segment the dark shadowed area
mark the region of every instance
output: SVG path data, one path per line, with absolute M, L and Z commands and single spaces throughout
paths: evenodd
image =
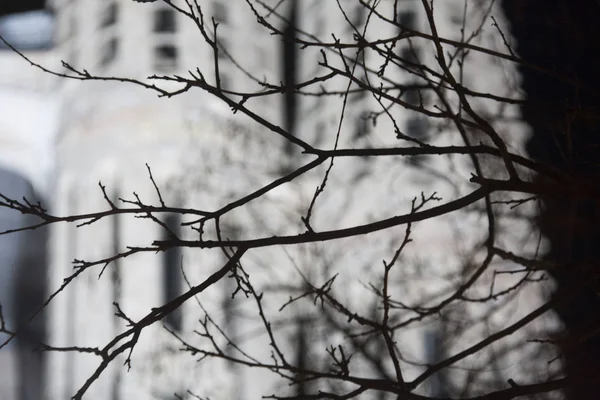
M 598 72 L 600 68 L 600 2 L 593 0 L 560 0 L 554 1 L 532 0 L 504 0 L 504 6 L 518 43 L 518 52 L 527 62 L 545 67 L 548 73 L 542 73 L 529 68 L 522 68 L 524 87 L 529 101 L 523 109 L 525 118 L 535 131 L 528 145 L 528 151 L 533 158 L 553 166 L 579 179 L 586 179 L 598 183 L 600 175 L 600 76 Z M 549 259 L 570 266 L 553 272 L 554 277 L 561 287 L 581 278 L 590 268 L 596 268 L 596 276 L 600 279 L 597 266 L 600 259 L 600 239 L 599 208 L 596 202 L 566 198 L 546 202 L 540 220 L 542 231 L 551 241 Z M 594 378 L 600 368 L 600 299 L 597 282 L 591 282 L 588 288 L 557 310 L 573 337 L 561 344 L 569 376 L 581 378 L 585 383 L 575 385 L 568 391 L 569 399 L 600 399 L 600 381 Z
M 43 383 L 43 353 L 34 350 L 46 337 L 44 312 L 31 320 L 32 316 L 44 301 L 46 296 L 47 266 L 46 253 L 47 229 L 39 229 L 0 236 L 0 299 L 4 320 L 9 330 L 18 332 L 18 336 L 11 345 L 11 351 L 0 351 L 0 362 L 3 378 L 0 382 L 0 393 L 3 399 L 14 399 L 30 400 L 41 399 Z M 35 204 L 40 200 L 28 180 L 16 173 L 6 169 L 0 169 L 0 193 L 8 198 L 21 199 L 25 198 Z M 37 217 L 22 214 L 17 211 L 4 207 L 0 207 L 0 232 L 38 223 Z M 1 334 L 3 342 L 9 335 Z

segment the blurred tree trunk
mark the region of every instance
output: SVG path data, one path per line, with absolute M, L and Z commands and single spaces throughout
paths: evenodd
M 560 75 L 563 80 L 526 68 L 521 68 L 524 79 L 523 85 L 529 101 L 523 108 L 524 117 L 533 128 L 533 135 L 528 144 L 528 151 L 533 158 L 551 165 L 576 178 L 597 184 L 600 170 L 600 75 L 600 40 L 600 2 L 593 0 L 559 0 L 550 2 L 541 0 L 503 0 L 505 11 L 511 23 L 520 56 L 529 63 L 542 66 L 551 74 Z M 566 286 L 575 279 L 589 279 L 590 285 L 573 299 L 556 310 L 569 331 L 568 338 L 561 338 L 561 349 L 569 376 L 583 379 L 586 383 L 575 385 L 567 391 L 569 399 L 600 399 L 600 333 L 600 297 L 598 289 L 600 245 L 599 205 L 595 202 L 564 198 L 551 201 L 546 199 L 539 221 L 540 228 L 552 245 L 547 259 L 563 263 L 568 266 L 553 272 L 559 286 Z

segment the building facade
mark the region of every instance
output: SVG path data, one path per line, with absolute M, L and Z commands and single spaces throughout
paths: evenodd
M 0 47 L 0 130 L 0 193 L 11 199 L 26 199 L 34 204 L 38 202 L 46 203 L 53 162 L 52 153 L 53 139 L 57 126 L 57 111 L 60 103 L 56 97 L 56 79 L 32 68 L 23 68 L 22 61 L 2 43 Z M 0 342 L 3 346 L 0 356 L 0 397 L 7 400 L 40 399 L 45 389 L 45 371 L 44 354 L 34 349 L 47 340 L 46 314 L 42 312 L 33 321 L 29 319 L 45 299 L 48 267 L 46 249 L 48 229 L 37 230 L 0 236 L 0 298 L 2 327 L 10 332 L 19 331 L 18 337 L 4 345 L 11 337 L 5 332 L 0 333 Z M 48 13 L 41 11 L 32 11 L 14 15 L 0 15 L 0 35 L 37 62 L 52 63 L 58 55 L 51 50 L 52 19 Z M 34 218 L 3 206 L 0 211 L 0 232 L 40 222 Z
M 317 148 L 350 148 L 464 144 L 465 139 L 447 119 L 424 118 L 418 107 L 435 112 L 436 98 L 424 87 L 441 75 L 431 43 L 420 36 L 391 44 L 404 62 L 391 62 L 375 51 L 358 51 L 356 47 L 322 52 L 316 43 L 354 43 L 358 37 L 374 40 L 414 30 L 428 32 L 427 18 L 419 1 L 379 1 L 373 12 L 356 1 L 310 0 L 250 2 L 197 0 L 209 32 L 216 21 L 218 52 L 206 43 L 194 22 L 163 2 L 137 2 L 122 0 L 54 0 L 49 3 L 56 20 L 54 58 L 47 62 L 72 75 L 68 67 L 59 67 L 56 58 L 95 76 L 128 78 L 176 91 L 182 84 L 153 78 L 201 73 L 210 84 L 216 83 L 216 57 L 221 88 L 235 92 L 267 91 L 280 84 L 294 88 L 313 77 L 348 68 L 361 83 L 338 77 L 302 89 L 248 98 L 248 109 Z M 226 103 L 199 89 L 168 98 L 133 84 L 112 79 L 88 81 L 66 79 L 56 89 L 61 108 L 55 113 L 58 123 L 53 152 L 52 211 L 58 215 L 77 215 L 110 209 L 110 202 L 123 206 L 121 199 L 148 204 L 214 210 L 264 185 L 312 159 L 239 112 L 234 114 Z M 200 304 L 190 301 L 161 322 L 145 329 L 133 351 L 131 370 L 122 365 L 127 354 L 121 354 L 88 390 L 85 399 L 174 398 L 190 392 L 213 399 L 250 399 L 277 393 L 300 395 L 318 389 L 310 383 L 292 386 L 267 370 L 247 369 L 219 360 L 197 363 L 197 357 L 176 350 L 182 346 L 168 330 L 198 346 L 208 345 L 197 333 L 204 310 L 255 358 L 269 361 L 271 349 L 254 307 L 239 296 L 231 300 L 234 284 L 224 280 L 200 296 Z M 381 281 L 381 259 L 389 259 L 401 243 L 405 227 L 330 243 L 255 250 L 245 257 L 244 266 L 259 291 L 269 299 L 264 311 L 278 323 L 277 337 L 290 357 L 304 367 L 325 362 L 322 349 L 348 343 L 348 334 L 310 303 L 287 308 L 284 316 L 277 309 L 307 281 L 323 284 L 336 275 L 335 297 L 357 313 L 377 317 L 379 311 L 369 283 Z M 128 327 L 126 319 L 116 315 L 117 307 L 133 322 L 204 279 L 227 260 L 219 250 L 180 249 L 159 253 L 139 253 L 87 270 L 69 284 L 50 304 L 49 343 L 56 347 L 101 348 Z M 410 212 L 413 197 L 436 192 L 446 201 L 461 197 L 474 187 L 468 181 L 474 166 L 468 156 L 337 158 L 312 214 L 312 229 L 337 229 Z M 403 266 L 393 277 L 393 290 L 417 306 L 429 307 L 473 273 L 472 266 L 483 258 L 479 245 L 486 232 L 486 218 L 475 210 L 464 210 L 437 220 L 423 221 L 413 227 L 414 242 L 401 257 Z M 500 299 L 491 314 L 489 305 L 476 303 L 453 307 L 442 319 L 420 323 L 395 338 L 408 379 L 414 379 L 425 367 L 537 308 L 550 286 L 538 282 L 526 294 Z M 55 225 L 51 235 L 49 285 L 54 291 L 74 272 L 73 260 L 102 260 L 132 248 L 150 246 L 155 239 L 167 238 L 165 229 L 151 220 L 121 214 L 79 227 L 72 224 Z M 296 233 L 306 230 L 301 221 L 325 171 L 319 168 L 220 219 L 224 233 L 233 239 Z M 468 370 L 479 370 L 473 393 L 480 393 L 515 376 L 539 376 L 532 360 L 541 350 L 514 351 L 522 337 L 501 344 L 499 353 L 462 363 L 448 376 L 435 376 L 419 393 L 442 396 L 474 380 Z M 492 2 L 480 2 L 465 8 L 463 1 L 446 1 L 435 8 L 440 36 L 502 51 L 503 39 L 490 29 L 490 15 L 504 21 Z M 519 79 L 514 68 L 485 54 L 454 51 L 451 69 L 473 91 L 519 97 Z M 72 351 L 49 353 L 47 399 L 71 398 L 95 371 L 102 360 L 95 355 Z M 519 153 L 529 132 L 514 108 L 482 97 L 472 99 L 477 108 Z M 509 218 L 498 220 L 498 229 L 512 232 L 502 244 L 525 255 L 535 253 L 537 241 L 528 236 L 529 224 Z M 369 348 L 357 357 L 356 372 L 378 377 L 390 365 L 373 363 L 379 353 Z M 198 233 L 180 224 L 192 217 L 161 214 L 161 222 L 181 238 L 197 239 Z M 505 289 L 515 281 L 489 273 L 471 295 L 482 295 L 492 282 Z M 406 104 L 399 108 L 365 90 L 365 86 L 380 87 Z M 282 34 L 272 35 L 264 25 L 272 25 Z M 457 106 L 457 99 L 448 93 L 448 106 Z M 496 269 L 511 269 L 510 263 L 497 263 Z M 162 194 L 159 199 L 148 171 Z M 187 11 L 185 2 L 172 2 Z M 486 140 L 473 132 L 473 141 Z M 536 325 L 528 334 L 544 330 Z M 483 165 L 493 172 L 494 163 Z M 97 182 L 105 187 L 106 199 Z

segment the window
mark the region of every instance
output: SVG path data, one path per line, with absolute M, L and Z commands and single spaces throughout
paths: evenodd
M 406 46 L 401 48 L 399 56 L 403 62 L 407 63 L 409 67 L 420 64 L 420 54 L 419 48 L 411 45 L 412 46 Z
M 177 68 L 178 62 L 178 49 L 172 42 L 173 36 L 169 36 L 169 40 L 166 44 L 163 40 L 161 45 L 154 48 L 154 67 L 157 72 L 169 72 Z M 160 8 L 154 12 L 153 28 L 153 32 L 160 34 L 171 34 L 176 32 L 177 28 L 177 19 L 175 11 L 169 8 Z M 161 39 L 165 39 L 165 37 L 161 37 Z
M 223 3 L 219 1 L 213 1 L 213 17 L 215 21 L 215 22 L 224 24 L 225 25 L 228 23 L 227 6 Z
M 163 300 L 165 303 L 170 301 L 182 294 L 182 284 L 180 266 L 181 268 L 181 249 L 177 247 L 166 250 L 163 254 L 163 275 L 161 280 L 163 295 Z M 165 224 L 170 231 L 165 233 L 164 240 L 173 239 L 172 234 L 179 238 L 181 234 L 181 216 L 178 214 L 171 214 L 166 217 Z M 164 318 L 165 325 L 174 331 L 180 331 L 182 327 L 182 319 L 181 308 L 178 308 Z
M 162 45 L 155 48 L 155 66 L 156 70 L 161 71 L 169 71 L 177 67 L 177 48 L 173 45 Z
M 412 166 L 417 167 L 421 167 L 425 166 L 425 165 L 430 158 L 430 156 L 426 155 L 413 155 L 405 157 L 407 163 Z
M 161 33 L 168 33 L 176 31 L 176 15 L 173 9 L 160 9 L 155 12 L 154 17 L 154 24 L 153 28 L 154 32 Z
M 357 85 L 351 89 L 355 90 L 359 90 L 353 92 L 348 96 L 351 103 L 357 103 L 364 100 L 370 92 L 362 86 Z M 360 80 L 365 86 L 368 86 L 366 77 L 363 76 Z
M 451 23 L 455 24 L 456 25 L 462 26 L 464 21 L 464 11 L 457 7 L 455 9 L 454 7 L 448 11 L 450 18 Z
M 414 30 L 416 29 L 416 17 L 415 13 L 411 10 L 406 10 L 408 11 L 400 11 L 398 14 L 398 24 L 402 27 Z
M 404 91 L 404 92 L 402 96 L 402 100 L 410 104 L 415 106 L 420 105 L 422 101 L 421 96 L 420 90 L 416 89 L 411 89 Z
M 352 103 L 357 103 L 362 101 L 366 98 L 368 91 L 365 89 L 361 89 L 360 91 L 352 93 L 349 97 L 349 101 Z
M 350 18 L 351 25 L 347 23 L 347 31 L 352 33 L 355 29 L 360 31 L 365 21 L 366 9 L 362 5 L 358 5 L 353 9 L 352 14 Z
M 111 26 L 115 24 L 117 20 L 117 16 L 118 12 L 117 3 L 115 2 L 111 2 L 105 9 L 102 15 L 101 26 L 103 28 Z
M 118 42 L 116 38 L 111 38 L 105 45 L 102 51 L 100 62 L 102 66 L 106 66 L 115 60 L 117 54 L 118 48 Z
M 412 137 L 420 141 L 424 141 L 428 139 L 427 122 L 422 118 L 417 117 L 413 117 L 408 120 L 406 124 L 407 134 Z
M 356 140 L 366 136 L 370 133 L 371 129 L 369 113 L 365 111 L 361 112 L 355 119 L 355 130 L 353 138 Z

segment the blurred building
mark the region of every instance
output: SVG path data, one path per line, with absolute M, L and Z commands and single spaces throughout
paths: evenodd
M 5 158 L 51 199 L 52 212 L 57 215 L 86 214 L 125 205 L 118 198 L 156 205 L 161 204 L 147 166 L 167 206 L 214 210 L 258 188 L 311 159 L 251 120 L 200 89 L 169 98 L 120 80 L 86 81 L 60 79 L 32 68 L 10 51 L 2 51 L 1 89 L 12 99 L 23 99 L 12 114 L 23 133 L 8 135 L 28 156 L 8 150 Z M 10 19 L 3 25 L 2 36 L 27 51 L 27 56 L 52 70 L 72 74 L 60 61 L 96 76 L 131 78 L 169 90 L 181 89 L 181 84 L 151 78 L 155 76 L 201 74 L 211 84 L 216 82 L 212 48 L 206 44 L 194 23 L 160 1 L 143 4 L 127 0 L 50 0 L 53 24 L 39 13 L 14 18 L 31 18 L 36 29 L 18 31 L 28 25 Z M 220 87 L 237 91 L 261 90 L 258 80 L 290 86 L 329 72 L 317 47 L 301 47 L 295 39 L 332 41 L 332 32 L 338 40 L 352 42 L 355 29 L 368 39 L 396 34 L 397 27 L 368 15 L 358 2 L 344 1 L 343 14 L 334 0 L 265 1 L 277 9 L 269 13 L 254 0 L 255 9 L 282 32 L 282 38 L 272 37 L 243 0 L 199 0 L 206 21 L 218 22 Z M 183 291 L 188 283 L 197 285 L 226 260 L 221 252 L 184 249 L 158 254 L 140 253 L 86 270 L 51 302 L 48 341 L 53 347 L 103 347 L 129 325 L 116 314 L 115 303 L 134 322 Z M 418 113 L 404 110 L 374 123 L 379 102 L 355 83 L 338 78 L 322 83 L 325 90 L 343 92 L 350 87 L 342 124 L 340 96 L 320 97 L 313 86 L 303 95 L 287 93 L 249 98 L 245 105 L 269 122 L 320 148 L 332 148 L 338 128 L 340 148 L 398 146 L 398 138 L 409 137 L 416 143 L 446 145 L 462 143 L 454 127 L 433 123 Z M 465 194 L 471 166 L 466 156 L 338 160 L 314 214 L 315 229 L 333 229 L 409 212 L 411 198 L 435 191 L 447 201 Z M 250 399 L 264 391 L 309 391 L 309 384 L 289 389 L 267 371 L 239 369 L 229 363 L 197 363 L 193 356 L 175 351 L 180 346 L 164 328 L 156 324 L 145 330 L 134 349 L 131 372 L 122 366 L 127 354 L 121 354 L 88 390 L 86 399 L 175 398 L 174 393 L 185 395 L 187 389 L 213 399 Z M 320 283 L 339 272 L 340 300 L 358 312 L 370 312 L 364 280 L 377 277 L 373 266 L 395 250 L 404 227 L 393 234 L 385 232 L 328 245 L 254 251 L 244 259 L 258 287 L 285 302 L 290 292 L 277 293 L 278 287 L 302 286 L 302 279 L 290 265 Z M 407 266 L 394 283 L 394 290 L 414 300 L 427 295 L 434 301 L 447 289 L 447 283 L 464 279 L 463 258 L 485 234 L 484 216 L 466 212 L 415 225 L 416 240 L 403 261 Z M 74 273 L 73 260 L 103 260 L 168 236 L 166 230 L 151 220 L 121 214 L 87 225 L 60 224 L 53 226 L 49 249 L 48 294 Z M 325 171 L 317 170 L 221 218 L 224 235 L 229 238 L 286 234 L 305 230 L 299 221 Z M 427 323 L 405 333 L 399 341 L 400 351 L 419 365 L 406 365 L 407 379 L 414 378 L 424 367 L 487 332 L 482 322 L 487 306 L 474 305 L 454 311 L 473 324 L 462 339 L 447 339 L 444 324 Z M 350 65 L 368 86 L 407 84 L 398 95 L 409 105 L 427 104 L 432 100 L 418 88 L 426 78 L 409 70 L 435 60 L 431 47 L 416 38 L 396 49 L 409 63 L 402 68 L 389 67 L 383 75 L 373 74 L 385 64 L 385 56 L 358 60 Z M 45 393 L 49 400 L 71 398 L 99 366 L 101 359 L 92 354 L 68 351 L 49 353 Z M 339 340 L 307 310 L 299 308 L 293 326 L 282 329 L 281 340 L 299 364 L 310 365 L 318 351 Z M 513 68 L 479 53 L 460 66 L 466 85 L 483 93 L 517 94 L 520 80 Z M 201 296 L 202 305 L 235 338 L 261 328 L 244 302 L 230 299 L 233 288 L 223 281 Z M 479 99 L 476 106 L 519 152 L 529 132 L 519 120 L 517 107 L 501 107 L 492 101 Z M 486 16 L 484 5 L 464 11 L 462 1 L 448 1 L 437 5 L 440 35 L 461 41 L 461 27 Z M 534 353 L 515 354 L 514 347 L 483 373 L 485 383 L 530 371 Z M 163 321 L 165 327 L 193 341 L 202 309 L 191 301 Z M 529 295 L 518 296 L 495 314 L 495 326 L 504 326 L 539 305 L 541 290 L 533 289 Z M 426 30 L 426 21 L 418 2 L 402 1 L 395 18 L 410 29 Z M 181 238 L 197 239 L 198 233 L 180 225 L 196 216 L 161 215 L 163 224 Z M 514 238 L 509 247 L 528 252 L 527 226 L 511 221 Z M 264 335 L 247 339 L 252 353 L 267 360 L 271 351 Z M 485 31 L 472 41 L 498 50 L 504 45 L 498 37 Z M 442 396 L 448 393 L 441 375 L 421 392 Z M 463 368 L 449 378 L 459 385 L 471 378 Z M 333 52 L 327 59 L 334 68 L 346 68 Z M 381 2 L 379 11 L 392 16 L 391 2 Z M 313 343 L 310 334 L 320 329 L 326 333 Z M 497 284 L 508 288 L 513 282 L 508 279 Z M 527 358 L 530 362 L 514 363 L 515 357 Z M 105 187 L 106 199 L 97 182 Z
M 34 204 L 38 202 L 45 203 L 48 195 L 53 153 L 52 149 L 58 110 L 58 99 L 52 77 L 32 68 L 24 68 L 23 60 L 8 50 L 6 44 L 0 43 L 0 149 L 0 193 L 10 199 L 26 199 Z M 3 319 L 7 330 L 17 333 L 17 337 L 0 351 L 0 398 L 10 400 L 40 400 L 45 387 L 45 372 L 44 353 L 39 351 L 39 344 L 47 341 L 46 312 L 41 312 L 32 318 L 47 296 L 47 258 L 46 254 L 47 228 L 0 236 L 0 301 Z M 45 63 L 57 56 L 52 52 L 53 19 L 48 12 L 25 9 L 21 3 L 19 10 L 1 9 L 3 13 L 10 11 L 26 11 L 19 13 L 0 16 L 0 34 L 15 47 L 37 61 Z M 36 218 L 2 206 L 0 210 L 0 232 L 36 224 Z M 11 338 L 7 333 L 0 333 L 0 340 L 4 343 Z

